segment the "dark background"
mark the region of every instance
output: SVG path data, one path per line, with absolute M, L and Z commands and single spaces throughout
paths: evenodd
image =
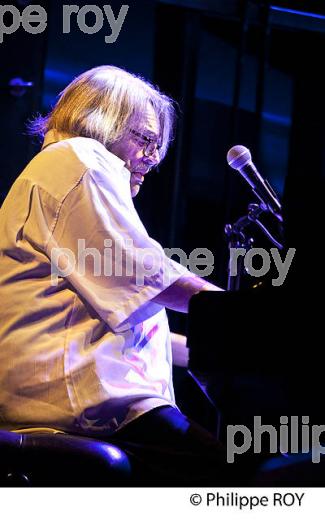
M 62 1 L 32 2 L 22 0 L 10 3 L 22 10 L 27 4 L 44 5 L 48 15 L 48 28 L 43 34 L 29 35 L 21 28 L 14 34 L 4 36 L 4 41 L 0 46 L 0 107 L 1 121 L 0 132 L 1 200 L 5 197 L 12 183 L 39 148 L 26 134 L 25 123 L 37 112 L 46 113 L 55 102 L 57 94 L 80 72 L 101 64 L 114 64 L 146 77 L 179 102 L 177 134 L 169 154 L 157 172 L 149 176 L 135 203 L 149 233 L 166 247 L 180 247 L 188 254 L 195 248 L 209 248 L 214 256 L 214 271 L 208 279 L 225 287 L 227 282 L 227 245 L 224 235 L 225 224 L 236 220 L 246 212 L 248 203 L 255 201 L 246 184 L 226 163 L 227 150 L 235 144 L 242 144 L 250 148 L 255 164 L 283 199 L 286 218 L 287 245 L 304 251 L 300 265 L 304 267 L 301 284 L 315 285 L 322 274 L 319 254 L 323 238 L 321 227 L 325 162 L 324 131 L 324 99 L 325 13 L 321 2 L 213 0 L 128 0 L 129 10 L 117 41 L 107 45 L 103 37 L 111 33 L 107 20 L 98 34 L 86 35 L 79 29 L 73 15 L 70 35 L 62 32 Z M 33 84 L 20 96 L 9 87 L 9 81 L 18 77 Z M 186 318 L 170 314 L 173 329 L 184 332 L 186 328 Z M 109 2 L 116 16 L 123 2 L 114 0 Z M 254 232 L 256 246 L 263 245 L 263 237 Z M 95 23 L 93 16 L 89 15 L 88 25 Z M 97 0 L 95 5 L 100 6 L 109 3 Z M 312 269 L 317 259 L 319 270 Z M 76 2 L 80 7 L 90 2 Z

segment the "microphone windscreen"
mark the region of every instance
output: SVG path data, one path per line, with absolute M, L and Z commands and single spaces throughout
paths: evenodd
M 246 165 L 246 164 L 251 163 L 252 160 L 250 150 L 245 147 L 241 145 L 235 145 L 228 151 L 227 156 L 227 161 L 230 167 L 234 169 L 239 169 Z

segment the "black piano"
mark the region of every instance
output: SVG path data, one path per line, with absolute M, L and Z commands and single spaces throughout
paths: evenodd
M 202 292 L 194 296 L 190 302 L 188 326 L 189 371 L 215 406 L 221 418 L 220 433 L 222 439 L 228 424 L 253 426 L 254 416 L 261 416 L 263 423 L 279 425 L 280 416 L 309 416 L 311 424 L 325 424 L 325 415 L 323 406 L 324 384 L 324 342 L 321 328 L 323 317 L 323 305 L 315 291 L 295 282 L 275 288 L 269 284 L 257 288 L 226 292 Z

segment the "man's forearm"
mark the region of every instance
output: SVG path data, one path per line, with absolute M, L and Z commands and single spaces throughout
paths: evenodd
M 192 296 L 204 290 L 211 291 L 223 291 L 223 289 L 208 282 L 200 277 L 194 276 L 182 276 L 177 281 L 162 292 L 152 300 L 172 310 L 186 313 L 188 310 L 189 301 Z

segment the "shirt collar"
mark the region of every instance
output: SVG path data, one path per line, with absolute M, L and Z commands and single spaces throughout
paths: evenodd
M 72 138 L 77 137 L 66 133 L 61 132 L 55 129 L 51 129 L 45 134 L 43 144 L 41 150 L 44 150 L 48 146 L 59 141 Z M 106 149 L 103 144 L 96 140 L 91 138 L 88 138 L 96 142 L 100 147 L 104 148 L 106 154 L 109 154 L 110 161 L 112 161 L 117 169 L 121 169 L 128 178 L 130 174 L 129 170 L 125 166 L 125 162 L 114 154 Z

